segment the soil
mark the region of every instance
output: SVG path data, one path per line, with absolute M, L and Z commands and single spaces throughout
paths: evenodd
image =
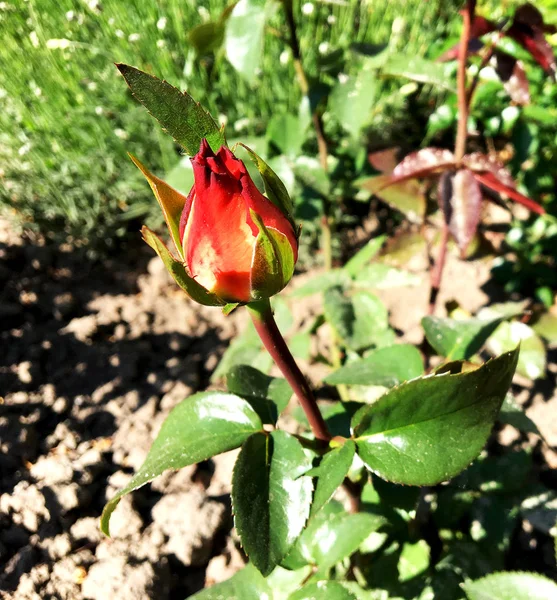
M 131 247 L 126 255 L 98 264 L 77 256 L 69 250 L 21 240 L 4 221 L 0 226 L 0 597 L 15 600 L 61 599 L 66 600 L 169 600 L 185 598 L 209 584 L 226 579 L 244 563 L 233 529 L 229 495 L 234 452 L 162 477 L 123 500 L 112 517 L 110 540 L 99 533 L 98 520 L 104 505 L 141 464 L 164 418 L 181 399 L 208 386 L 210 375 L 231 338 L 244 326 L 245 316 L 241 310 L 225 318 L 218 309 L 202 307 L 187 301 L 146 246 Z M 381 293 L 392 314 L 392 321 L 407 340 L 420 341 L 419 321 L 427 306 L 428 284 L 421 264 L 424 283 L 418 288 Z M 454 283 L 441 299 L 457 298 L 471 312 L 488 300 L 481 288 L 489 276 L 489 265 L 482 261 L 467 263 L 450 260 L 447 277 Z M 548 382 L 527 391 L 522 399 L 540 419 L 549 443 L 544 448 L 547 464 L 554 460 L 557 434 L 554 373 Z M 296 303 L 296 320 L 306 318 L 316 307 L 309 301 Z M 319 370 L 309 370 L 310 379 L 319 380 Z

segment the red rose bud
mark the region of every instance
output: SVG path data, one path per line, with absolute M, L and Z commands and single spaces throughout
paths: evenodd
M 195 183 L 188 197 L 181 216 L 179 233 L 185 262 L 191 276 L 209 292 L 228 302 L 247 302 L 272 296 L 282 289 L 291 279 L 297 257 L 297 239 L 288 217 L 258 190 L 241 160 L 237 159 L 227 147 L 222 146 L 216 156 L 204 139 L 199 152 L 192 160 Z
M 136 159 L 131 158 L 148 180 L 160 204 L 172 238 L 180 256 L 178 261 L 156 235 L 144 226 L 143 233 L 145 241 L 157 252 L 176 281 L 192 299 L 206 305 L 223 305 L 227 303 L 247 303 L 272 296 L 284 288 L 292 277 L 297 257 L 297 239 L 290 217 L 289 199 L 281 182 L 265 163 L 248 149 L 256 161 L 273 202 L 260 193 L 249 175 L 243 162 L 235 157 L 229 149 L 224 146 L 215 154 L 204 139 L 199 152 L 192 160 L 195 183 L 187 198 L 151 173 Z

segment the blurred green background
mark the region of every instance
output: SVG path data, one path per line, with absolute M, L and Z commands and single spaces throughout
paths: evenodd
M 130 150 L 160 175 L 167 174 L 178 187 L 188 185 L 187 165 L 178 149 L 140 105 L 132 99 L 113 62 L 126 62 L 152 73 L 189 92 L 226 126 L 228 139 L 244 139 L 267 157 L 295 194 L 302 220 L 317 222 L 320 194 L 341 200 L 357 195 L 351 183 L 365 172 L 367 150 L 396 145 L 414 149 L 425 143 L 452 144 L 455 117 L 454 68 L 429 61 L 412 63 L 422 57 L 433 58 L 458 39 L 460 0 L 375 0 L 294 2 L 304 63 L 312 88 L 312 102 L 320 102 L 334 162 L 330 181 L 323 183 L 317 164 L 317 148 L 296 81 L 285 21 L 277 2 L 266 20 L 263 52 L 254 57 L 253 76 L 246 78 L 227 59 L 218 22 L 228 3 L 223 1 L 165 0 L 154 1 L 132 0 L 20 0 L 0 3 L 0 182 L 0 207 L 46 236 L 88 246 L 91 252 L 104 252 L 144 221 L 156 224 L 160 214 L 147 186 L 125 154 Z M 500 116 L 509 99 L 491 88 L 476 127 L 493 129 L 489 135 L 519 136 L 523 154 L 530 155 L 532 142 L 545 151 L 545 160 L 553 163 L 555 86 L 537 77 L 538 114 L 518 115 L 510 125 Z M 516 2 L 481 2 L 477 11 L 495 18 L 505 15 Z M 540 4 L 551 22 L 557 3 L 553 0 Z M 308 172 L 315 176 L 311 186 L 298 184 Z M 552 176 L 542 164 L 545 179 Z

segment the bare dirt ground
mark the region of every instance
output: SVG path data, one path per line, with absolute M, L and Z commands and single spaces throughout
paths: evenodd
M 209 377 L 226 345 L 245 320 L 241 312 L 224 318 L 219 310 L 194 305 L 170 282 L 159 261 L 140 245 L 130 250 L 131 257 L 94 265 L 63 250 L 23 242 L 2 223 L 0 239 L 0 597 L 16 600 L 58 599 L 69 600 L 167 600 L 184 599 L 207 584 L 225 579 L 243 564 L 232 526 L 229 487 L 234 452 L 162 477 L 122 501 L 111 522 L 112 539 L 104 538 L 97 527 L 103 506 L 141 464 L 165 416 L 180 400 L 209 385 Z M 449 262 L 447 277 L 453 283 L 440 300 L 456 297 L 471 312 L 488 300 L 481 288 L 489 275 L 488 264 Z M 419 321 L 427 304 L 427 279 L 423 286 L 406 291 L 395 290 L 382 294 L 392 313 L 393 324 L 412 342 L 420 341 Z M 549 464 L 556 455 L 550 447 L 557 445 L 555 382 L 553 373 L 550 380 L 525 392 L 523 399 L 549 440 L 544 456 Z M 313 309 L 310 302 L 296 304 L 296 318 Z M 309 378 L 319 379 L 316 371 Z

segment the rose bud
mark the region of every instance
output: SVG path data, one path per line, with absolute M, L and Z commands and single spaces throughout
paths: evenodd
M 173 258 L 162 242 L 147 228 L 143 229 L 144 238 L 157 252 L 179 285 L 195 300 L 203 304 L 247 303 L 272 296 L 285 287 L 292 277 L 297 256 L 297 239 L 287 206 L 280 199 L 286 192 L 283 185 L 265 163 L 251 151 L 266 183 L 273 184 L 266 190 L 274 202 L 263 195 L 256 187 L 243 162 L 235 157 L 227 147 L 223 146 L 215 154 L 204 139 L 199 152 L 193 159 L 194 184 L 187 198 L 147 171 L 135 158 L 131 158 L 147 178 L 162 208 L 168 226 L 181 260 Z

